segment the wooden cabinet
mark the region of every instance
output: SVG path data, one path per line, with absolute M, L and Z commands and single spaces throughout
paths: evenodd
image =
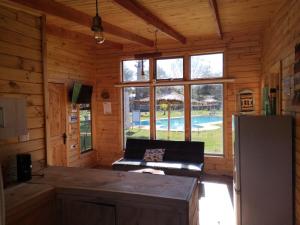
M 71 168 L 51 167 L 44 170 L 44 177 L 35 180 L 37 186 L 51 186 L 52 200 L 54 195 L 56 199 L 56 211 L 57 223 L 54 225 L 198 225 L 198 189 L 197 180 L 192 178 L 173 176 L 165 176 L 146 174 L 142 174 L 93 169 Z M 26 225 L 42 225 L 48 222 L 48 215 L 43 223 L 26 223 Z M 32 212 L 31 217 L 33 218 L 37 216 Z
M 118 225 L 172 225 L 176 225 L 185 224 L 181 222 L 182 217 L 180 213 L 179 214 L 175 208 L 174 211 L 166 210 L 161 209 L 158 205 L 156 209 L 148 207 L 141 208 L 139 207 L 134 207 L 123 205 L 125 206 L 118 207 L 118 218 L 117 216 Z
M 66 197 L 58 201 L 59 207 L 60 220 L 60 224 L 65 225 L 116 225 L 115 220 L 116 216 L 115 213 L 115 206 L 99 203 L 80 200 L 71 199 Z
M 29 184 L 24 183 L 6 190 L 5 191 L 6 220 L 6 225 L 57 225 L 56 216 L 56 196 L 55 189 L 49 185 Z

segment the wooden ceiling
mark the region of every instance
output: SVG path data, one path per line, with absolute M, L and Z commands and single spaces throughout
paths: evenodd
M 278 8 L 283 0 L 136 0 L 134 1 L 144 8 L 163 23 L 188 40 L 200 38 L 221 37 L 222 33 L 257 32 L 261 31 Z M 157 28 L 139 16 L 131 12 L 117 0 L 99 0 L 100 15 L 104 21 L 137 35 L 149 40 L 154 41 L 154 33 Z M 89 27 L 84 25 L 69 21 L 53 15 L 48 15 L 47 23 L 62 27 L 66 29 L 80 32 L 85 34 L 92 35 Z M 95 0 L 54 0 L 57 2 L 77 10 L 91 16 L 95 16 Z M 117 36 L 110 33 L 105 33 L 107 40 L 123 44 L 131 43 L 133 41 L 126 38 Z M 171 35 L 160 31 L 158 34 L 158 42 L 172 41 L 176 40 Z M 219 24 L 218 26 L 215 12 L 219 13 Z M 183 41 L 178 38 L 177 43 L 183 43 Z M 214 5 L 218 11 L 212 10 Z M 43 2 L 48 0 L 39 0 Z

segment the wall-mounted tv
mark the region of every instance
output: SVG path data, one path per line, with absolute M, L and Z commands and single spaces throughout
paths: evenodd
M 82 85 L 81 83 L 77 82 L 75 82 L 71 91 L 70 96 L 71 102 L 74 104 L 79 104 L 90 103 L 91 101 L 92 94 L 93 90 L 93 86 L 87 85 Z

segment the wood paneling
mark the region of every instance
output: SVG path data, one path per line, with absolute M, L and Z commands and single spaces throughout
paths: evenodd
M 47 69 L 49 82 L 60 83 L 64 84 L 66 87 L 67 97 L 71 88 L 73 85 L 74 81 L 79 81 L 86 84 L 94 85 L 94 78 L 96 70 L 94 56 L 92 52 L 94 42 L 84 42 L 80 39 L 71 39 L 59 33 L 54 34 L 51 32 L 47 34 L 47 62 Z M 67 142 L 66 146 L 67 150 L 66 159 L 68 166 L 77 167 L 92 167 L 97 163 L 96 152 L 92 151 L 84 154 L 80 153 L 79 123 L 69 123 L 68 119 L 72 112 L 71 103 L 68 96 L 65 110 L 67 115 L 66 121 L 67 125 Z M 96 107 L 93 99 L 92 107 L 93 115 L 96 115 Z M 96 119 L 92 118 L 94 128 L 96 125 Z M 75 146 L 75 148 L 71 148 L 71 146 Z M 94 148 L 97 148 L 94 143 Z M 79 113 L 78 109 L 76 113 Z
M 278 85 L 279 74 L 282 74 L 282 78 L 285 79 L 293 76 L 293 72 L 295 59 L 294 49 L 296 44 L 300 42 L 300 29 L 299 25 L 300 21 L 300 17 L 299 13 L 300 7 L 300 0 L 292 0 L 290 1 L 285 1 L 280 9 L 274 17 L 265 32 L 263 46 L 264 44 L 263 59 L 263 76 L 264 84 L 272 86 Z M 295 116 L 295 133 L 294 142 L 296 154 L 295 165 L 296 170 L 295 179 L 296 183 L 295 192 L 296 219 L 295 224 L 300 224 L 300 201 L 299 197 L 300 191 L 300 157 L 299 159 L 300 151 L 300 138 L 299 134 L 300 128 L 299 124 L 300 112 L 299 106 L 296 107 L 291 104 L 292 96 L 284 91 L 282 94 L 282 114 L 290 114 Z
M 166 0 L 162 1 L 152 0 L 139 0 L 138 3 L 167 24 L 186 37 L 188 42 L 190 39 L 204 37 L 217 37 L 215 19 L 208 0 L 199 1 L 195 0 Z M 225 33 L 237 32 L 244 33 L 250 30 L 253 32 L 259 32 L 263 30 L 267 21 L 269 20 L 282 1 L 280 0 L 253 0 L 249 1 L 243 0 L 238 1 L 230 0 L 217 0 L 220 18 L 224 34 Z M 154 31 L 156 28 L 126 10 L 118 5 L 113 1 L 108 1 L 100 0 L 99 7 L 101 16 L 105 21 L 142 36 L 149 39 L 154 40 Z M 56 1 L 93 16 L 95 13 L 95 0 L 58 0 Z M 88 34 L 91 32 L 89 27 L 84 27 L 80 25 L 63 20 L 56 17 L 48 18 L 52 23 Z M 166 40 L 171 42 L 172 38 L 162 32 L 158 32 L 158 38 L 159 42 Z M 107 35 L 108 40 L 114 40 L 121 43 L 128 43 L 128 40 L 117 38 L 111 35 Z
M 39 224 L 52 225 L 56 224 L 56 209 L 55 188 L 49 185 L 29 184 L 24 183 L 5 190 L 6 221 L 6 225 L 28 225 Z
M 0 141 L 0 161 L 4 168 L 5 178 L 8 183 L 16 179 L 16 153 L 31 153 L 33 164 L 33 172 L 39 170 L 45 161 L 44 121 L 43 81 L 42 66 L 42 52 L 41 19 L 23 12 L 0 6 L 0 95 L 15 98 L 25 98 L 27 102 L 27 123 L 29 135 L 29 140 L 23 142 L 16 137 Z
M 178 45 L 170 45 L 160 46 L 164 56 L 172 56 L 197 54 L 220 51 L 224 51 L 225 63 L 225 76 L 236 79 L 233 83 L 229 83 L 225 84 L 224 101 L 224 157 L 206 157 L 205 162 L 206 172 L 213 173 L 228 174 L 232 174 L 233 159 L 232 158 L 232 149 L 231 118 L 232 114 L 237 112 L 236 99 L 239 91 L 245 89 L 252 89 L 254 92 L 256 114 L 260 112 L 261 51 L 262 47 L 260 34 L 246 34 L 244 35 L 225 35 L 223 40 L 216 39 L 194 43 L 186 46 Z M 109 55 L 103 55 L 99 53 L 99 59 L 97 65 L 97 110 L 96 143 L 99 162 L 103 165 L 111 165 L 111 163 L 123 155 L 122 148 L 123 137 L 122 126 L 122 113 L 121 89 L 114 87 L 114 84 L 120 82 L 120 60 L 126 58 L 132 58 L 135 53 L 144 51 L 146 50 L 136 46 L 127 46 L 124 53 Z M 112 104 L 112 114 L 108 115 L 103 115 L 103 101 L 99 94 L 106 89 L 110 94 L 109 100 Z

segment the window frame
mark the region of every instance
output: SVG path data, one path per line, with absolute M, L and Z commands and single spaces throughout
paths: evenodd
M 150 69 L 151 65 L 150 60 L 149 58 L 143 59 L 135 59 L 129 58 L 131 59 L 122 59 L 121 62 L 121 82 L 124 83 L 132 83 L 134 87 L 134 83 L 146 83 L 150 81 L 151 80 L 150 77 L 151 76 L 150 73 Z M 149 62 L 149 78 L 148 80 L 144 80 L 128 81 L 124 81 L 124 62 L 127 61 L 140 61 L 144 60 L 142 61 L 148 60 Z
M 186 127 L 185 114 L 185 101 L 186 103 L 185 96 L 185 85 L 175 84 L 173 85 L 169 85 L 159 86 L 153 87 L 154 95 L 154 100 L 153 98 L 154 104 L 154 124 L 151 124 L 150 122 L 150 126 L 154 126 L 154 128 L 153 128 L 155 132 L 154 134 L 155 140 L 165 140 L 163 139 L 157 139 L 156 120 L 157 122 L 156 111 L 156 92 L 157 88 L 166 87 L 171 87 L 181 86 L 183 89 L 183 95 L 184 99 L 183 106 L 184 125 L 184 129 L 183 134 L 184 137 L 183 142 L 185 139 L 186 132 L 185 125 Z M 180 141 L 182 141 L 181 139 Z M 151 128 L 150 129 L 151 131 Z
M 173 56 L 169 57 L 163 57 L 155 58 L 154 61 L 153 75 L 154 75 L 153 79 L 159 82 L 162 81 L 179 81 L 184 80 L 185 66 L 184 60 L 184 56 Z M 183 67 L 182 74 L 182 78 L 177 78 L 171 79 L 173 78 L 159 79 L 157 77 L 157 61 L 160 60 L 167 60 L 170 59 L 182 59 Z
M 80 118 L 80 113 L 81 109 L 80 108 L 80 104 L 78 104 L 78 113 L 79 121 L 78 119 L 79 123 L 79 146 L 80 154 L 84 154 L 90 152 L 94 150 L 93 145 L 93 139 L 94 141 L 93 135 L 94 131 L 93 133 L 93 112 L 92 101 L 89 103 L 82 103 L 84 104 L 88 104 L 90 105 L 89 109 L 90 113 L 91 132 L 91 148 L 87 149 L 83 151 L 82 152 L 81 145 L 81 136 L 80 121 L 81 123 Z
M 225 77 L 224 73 L 225 75 L 225 53 L 220 51 L 221 52 L 213 52 L 207 53 L 193 54 L 189 55 L 189 76 L 188 76 L 190 81 L 196 81 L 194 82 L 203 80 L 218 79 L 223 78 Z M 223 70 L 222 75 L 221 77 L 204 78 L 198 78 L 192 79 L 191 68 L 190 70 L 192 62 L 191 61 L 192 57 L 195 56 L 211 55 L 215 55 L 216 54 L 222 54 L 222 59 L 223 57 L 222 64 L 223 64 L 222 69 Z
M 225 93 L 225 85 L 227 84 L 221 83 L 213 83 L 213 85 L 222 85 L 222 126 L 222 143 L 223 147 L 222 152 L 221 154 L 205 153 L 203 153 L 207 156 L 218 157 L 224 157 L 225 155 L 225 118 L 225 103 L 224 99 Z M 191 93 L 192 87 L 193 85 L 204 85 L 202 84 L 194 84 L 192 85 L 190 85 L 190 112 L 191 110 L 190 117 L 190 128 L 189 128 L 191 133 L 190 134 L 189 140 L 192 142 L 192 111 L 191 109 L 192 105 L 191 101 L 192 97 Z M 212 85 L 212 83 L 208 84 L 205 85 Z M 204 77 L 203 79 L 205 79 Z
M 227 135 L 225 131 L 228 129 L 226 114 L 226 107 L 227 103 L 224 101 L 227 93 L 227 82 L 231 82 L 235 79 L 226 79 L 227 75 L 226 66 L 226 49 L 220 47 L 219 50 L 213 51 L 183 51 L 179 53 L 166 53 L 166 56 L 150 58 L 148 58 L 149 62 L 149 80 L 145 81 L 123 82 L 123 61 L 132 60 L 136 60 L 131 58 L 125 57 L 121 58 L 121 77 L 120 75 L 121 83 L 115 87 L 120 87 L 122 104 L 120 105 L 122 116 L 122 124 L 121 129 L 123 142 L 121 142 L 124 150 L 126 142 L 124 132 L 124 114 L 123 89 L 127 87 L 149 87 L 150 111 L 149 109 L 150 117 L 150 140 L 156 140 L 156 91 L 156 87 L 167 86 L 184 86 L 184 108 L 185 124 L 184 128 L 185 138 L 186 141 L 191 141 L 192 132 L 191 129 L 191 109 L 189 113 L 185 112 L 187 108 L 191 108 L 191 89 L 192 85 L 211 84 L 221 84 L 223 88 L 223 106 L 222 113 L 223 117 L 222 138 L 223 143 L 222 154 L 216 154 L 204 153 L 206 157 L 219 158 L 223 158 L 227 157 L 227 144 L 226 137 Z M 222 54 L 223 58 L 222 77 L 203 78 L 191 79 L 191 57 L 201 55 L 211 55 L 213 54 Z M 176 58 L 182 58 L 183 64 L 183 77 L 174 79 L 157 79 L 157 60 L 164 59 L 173 59 Z
M 122 134 L 123 144 L 124 146 L 126 142 L 125 129 L 125 121 L 124 123 L 125 119 L 124 106 L 124 92 L 125 88 L 149 88 L 149 108 L 150 110 L 151 99 L 150 94 L 150 90 L 151 88 L 147 86 L 134 86 L 134 83 L 133 85 L 129 87 L 125 87 L 121 89 L 121 94 L 122 102 L 121 100 L 122 104 L 121 103 L 122 107 Z M 149 114 L 149 140 L 151 140 L 151 128 L 152 124 L 151 126 L 150 111 Z

